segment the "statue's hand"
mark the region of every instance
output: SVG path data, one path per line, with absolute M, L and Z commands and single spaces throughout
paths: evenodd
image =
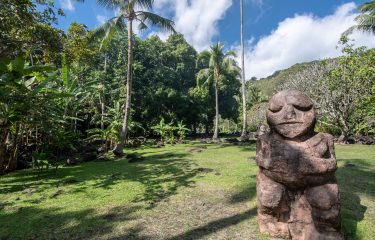
M 300 162 L 299 163 L 298 170 L 300 173 L 308 175 L 309 174 L 317 174 L 321 173 L 334 172 L 337 168 L 336 159 L 334 158 L 317 158 L 319 157 L 304 155 L 306 156 L 301 156 Z

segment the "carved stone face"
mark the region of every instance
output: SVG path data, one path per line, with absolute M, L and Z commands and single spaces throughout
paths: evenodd
M 274 130 L 281 135 L 287 138 L 292 139 L 297 138 L 306 134 L 314 128 L 315 118 L 315 111 L 313 106 L 313 102 L 303 93 L 299 91 L 293 90 L 284 90 L 274 95 L 269 102 L 267 112 L 267 120 L 270 128 Z

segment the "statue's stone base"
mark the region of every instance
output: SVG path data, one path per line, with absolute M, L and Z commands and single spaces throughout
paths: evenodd
M 273 181 L 260 172 L 257 177 L 258 211 L 258 221 L 261 232 L 268 234 L 274 237 L 297 240 L 311 240 L 315 239 L 334 240 L 339 240 L 343 239 L 340 229 L 339 200 L 339 191 L 336 183 L 332 183 L 310 188 L 303 190 L 289 190 L 282 185 Z

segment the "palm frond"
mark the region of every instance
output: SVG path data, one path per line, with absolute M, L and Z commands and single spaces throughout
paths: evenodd
M 151 10 L 154 2 L 154 0 L 135 0 L 131 1 L 134 2 L 134 7 L 138 7 L 145 10 Z
M 103 44 L 111 40 L 116 33 L 116 32 L 125 31 L 126 29 L 126 24 L 124 21 L 124 17 L 121 15 L 117 17 L 115 17 L 107 21 L 96 29 L 94 31 L 92 35 L 90 40 L 92 41 L 98 39 L 102 39 L 101 43 L 100 48 L 102 48 Z
M 358 8 L 361 13 L 354 20 L 358 23 L 357 24 L 351 27 L 344 32 L 343 35 L 346 36 L 354 32 L 355 30 L 368 33 L 374 33 L 375 35 L 375 1 L 373 0 L 372 1 L 364 3 Z
M 361 11 L 363 13 L 367 12 L 371 12 L 374 13 L 375 11 L 375 1 L 373 0 L 374 1 L 367 2 L 358 7 L 359 11 Z
M 129 2 L 129 0 L 97 0 L 96 2 L 100 5 L 108 9 L 114 10 L 115 9 L 119 7 L 125 3 Z
M 224 56 L 225 57 L 236 57 L 237 55 L 235 51 L 233 50 L 229 50 L 231 51 L 226 52 Z
M 374 29 L 375 27 L 375 15 L 367 14 L 360 14 L 362 15 L 358 15 L 355 20 L 357 21 L 359 26 L 367 26 L 365 27 L 372 26 Z
M 207 68 L 200 70 L 197 75 L 196 80 L 197 87 L 201 88 L 209 85 L 212 79 L 212 75 L 211 69 Z
M 196 61 L 196 65 L 197 69 L 200 65 L 208 66 L 211 53 L 207 50 L 204 51 L 202 51 L 198 56 Z
M 240 70 L 241 70 L 239 66 L 238 66 L 236 61 L 232 58 L 226 58 L 223 63 L 225 70 L 225 71 L 229 72 L 232 76 L 232 74 L 236 76 L 236 77 L 240 74 Z
M 176 33 L 176 32 L 174 28 L 174 23 L 173 21 L 162 17 L 156 14 L 150 12 L 144 11 L 139 11 L 136 13 L 136 17 L 138 21 L 145 23 L 144 24 L 148 22 L 152 25 L 154 25 L 162 29 L 162 30 L 166 30 L 171 32 Z
M 357 29 L 357 25 L 353 26 L 352 26 L 346 30 L 342 33 L 343 36 L 347 36 L 351 34 Z
M 142 31 L 148 29 L 148 26 L 142 21 L 140 21 L 138 27 L 139 30 Z
M 374 15 L 366 14 L 359 14 L 355 19 L 358 23 L 358 24 L 353 26 L 346 30 L 343 34 L 345 36 L 352 34 L 354 31 L 358 31 L 366 33 L 375 33 L 375 17 Z

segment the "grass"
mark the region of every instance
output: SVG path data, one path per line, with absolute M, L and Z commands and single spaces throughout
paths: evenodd
M 259 233 L 256 218 L 256 204 L 255 179 L 258 169 L 254 161 L 255 145 L 204 145 L 196 143 L 158 148 L 143 147 L 129 152 L 135 152 L 143 157 L 144 161 L 129 164 L 126 159 L 119 159 L 102 162 L 92 162 L 72 167 L 64 167 L 54 172 L 53 170 L 40 174 L 32 170 L 23 170 L 1 177 L 0 182 L 0 239 L 167 239 L 171 240 L 184 239 L 268 239 Z M 374 225 L 375 221 L 375 147 L 355 145 L 346 146 L 338 145 L 336 149 L 339 167 L 337 175 L 341 190 L 342 204 L 342 220 L 347 239 L 374 239 L 375 233 Z M 354 166 L 343 167 L 351 162 Z

